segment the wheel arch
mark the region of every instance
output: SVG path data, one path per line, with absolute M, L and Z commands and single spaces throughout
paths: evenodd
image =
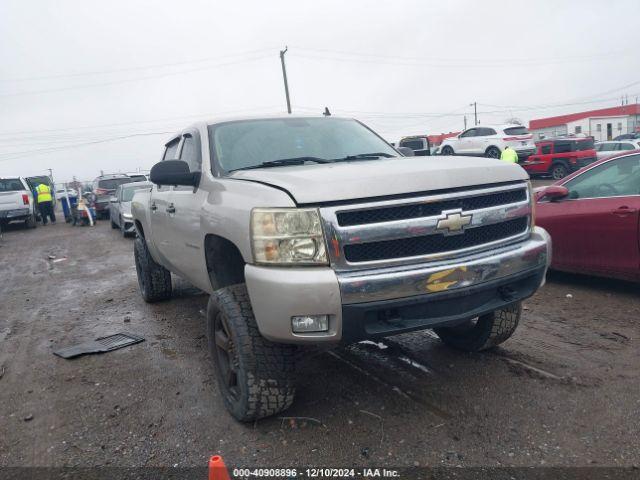
M 213 234 L 206 235 L 204 245 L 207 270 L 213 292 L 221 288 L 245 282 L 245 274 L 244 272 L 246 263 L 238 247 L 231 241 L 221 236 Z

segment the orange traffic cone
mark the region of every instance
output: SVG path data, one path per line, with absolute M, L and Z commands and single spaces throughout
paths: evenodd
M 209 464 L 209 469 L 208 480 L 230 480 L 230 478 L 226 466 L 222 457 L 218 455 L 210 457 Z

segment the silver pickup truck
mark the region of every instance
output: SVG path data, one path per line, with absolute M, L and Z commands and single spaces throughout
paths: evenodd
M 178 133 L 165 146 L 162 160 L 151 169 L 152 187 L 136 192 L 131 206 L 136 229 L 135 260 L 141 294 L 148 303 L 168 299 L 172 292 L 171 271 L 211 294 L 207 314 L 208 343 L 225 405 L 238 420 L 247 421 L 275 414 L 288 407 L 293 399 L 295 365 L 306 345 L 326 347 L 424 329 L 433 329 L 446 345 L 465 351 L 476 351 L 498 345 L 513 335 L 521 315 L 521 303 L 543 284 L 551 253 L 550 237 L 534 224 L 534 204 L 527 174 L 517 165 L 491 159 L 464 157 L 405 157 L 361 122 L 343 117 L 287 117 L 228 120 L 196 124 Z

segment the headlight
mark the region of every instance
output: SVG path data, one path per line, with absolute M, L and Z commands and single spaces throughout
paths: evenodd
M 252 210 L 251 223 L 251 237 L 255 263 L 278 264 L 327 264 L 328 260 L 319 212 L 317 209 L 297 209 L 293 208 L 269 209 L 256 208 Z
M 535 194 L 531 181 L 527 181 L 528 187 L 528 191 L 530 203 L 530 228 L 533 229 L 535 225 L 536 204 L 535 195 Z
M 133 218 L 131 214 L 125 213 L 122 214 L 123 218 L 127 219 L 131 219 Z

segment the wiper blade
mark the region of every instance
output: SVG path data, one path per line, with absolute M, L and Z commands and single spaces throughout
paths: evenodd
M 367 153 L 352 155 L 348 155 L 342 158 L 333 161 L 340 161 L 361 160 L 376 159 L 381 157 L 386 158 L 391 158 L 395 156 L 388 153 L 382 152 L 376 152 L 374 153 Z
M 302 165 L 306 162 L 323 163 L 328 163 L 329 160 L 317 157 L 309 156 L 300 156 L 302 157 L 297 157 L 281 159 L 263 162 L 260 164 L 229 170 L 230 172 L 242 170 L 246 170 L 262 168 L 266 168 L 282 166 L 298 165 Z

